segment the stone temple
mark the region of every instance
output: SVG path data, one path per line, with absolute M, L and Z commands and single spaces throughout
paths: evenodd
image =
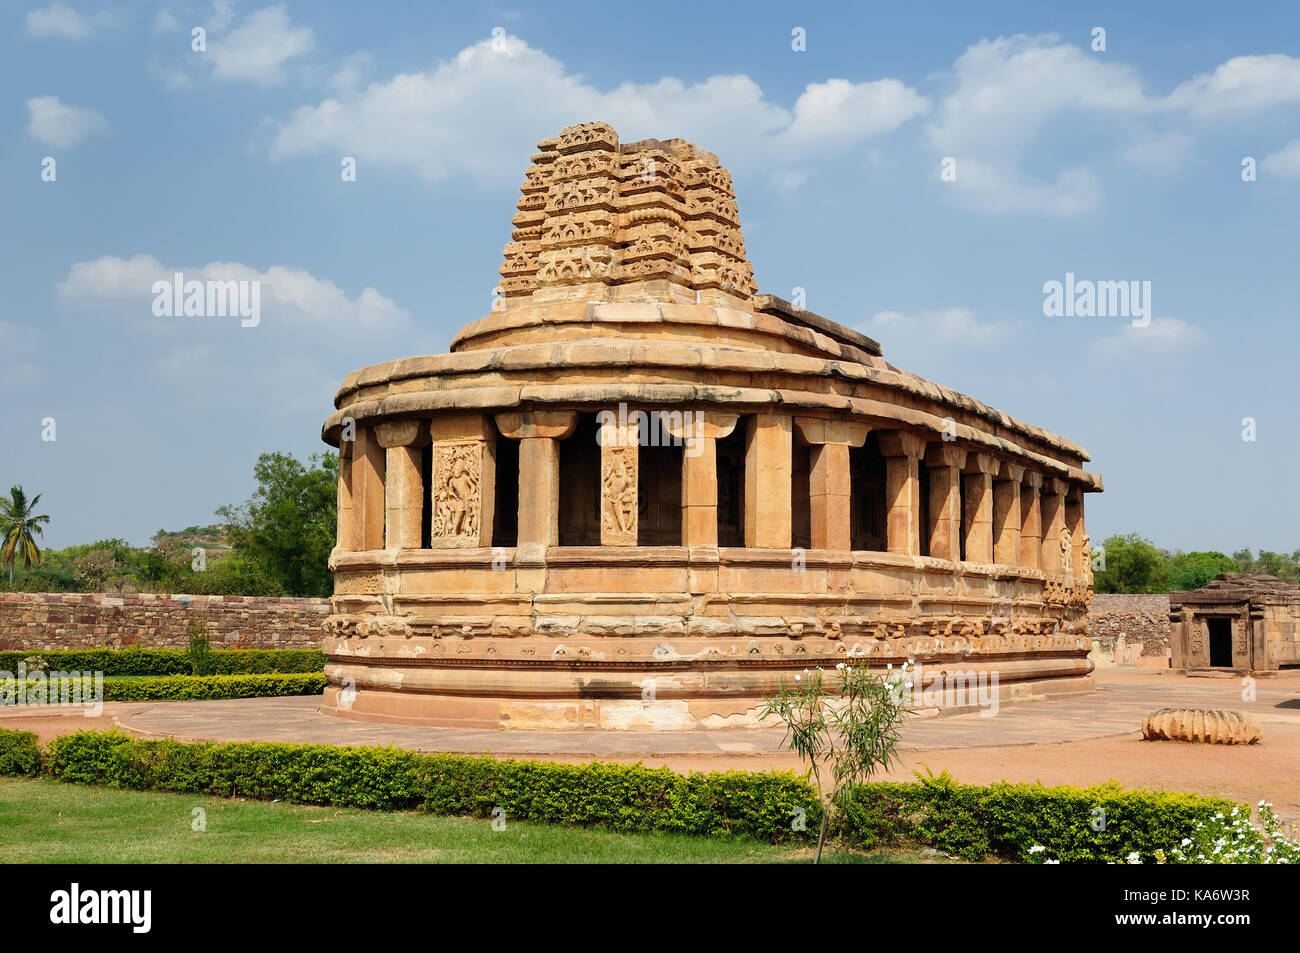
M 1198 590 L 1170 592 L 1170 629 L 1171 667 L 1179 672 L 1225 670 L 1241 673 L 1275 673 L 1281 668 L 1300 666 L 1300 582 L 1262 574 L 1257 575 L 1222 573 Z
M 880 668 L 915 658 L 931 671 L 995 674 L 1005 700 L 1092 688 L 1086 613 L 1093 585 L 1083 495 L 1103 489 L 1082 447 L 886 363 L 875 340 L 758 289 L 742 237 L 731 177 L 712 154 L 679 139 L 621 143 L 610 125 L 589 122 L 542 141 L 527 171 L 492 311 L 461 329 L 447 354 L 399 359 L 353 372 L 339 390 L 322 438 L 340 450 L 338 525 L 324 710 L 358 719 L 484 727 L 676 730 L 754 725 L 760 699 L 803 670 L 857 656 Z

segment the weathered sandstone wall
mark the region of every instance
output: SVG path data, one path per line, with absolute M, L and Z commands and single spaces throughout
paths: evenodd
M 321 625 L 329 610 L 329 599 L 149 594 L 111 595 L 92 593 L 0 593 L 0 650 L 39 649 L 65 649 L 99 647 L 185 648 L 189 642 L 189 625 L 200 618 L 206 620 L 212 646 L 222 648 L 318 648 L 324 634 Z
M 1167 594 L 1095 594 L 1089 609 L 1090 635 L 1094 642 L 1093 659 L 1099 664 L 1156 664 L 1167 656 L 1169 643 L 1169 599 Z

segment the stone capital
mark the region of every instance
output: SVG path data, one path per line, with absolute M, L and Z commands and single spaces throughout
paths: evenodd
M 966 459 L 965 471 L 970 474 L 984 474 L 992 476 L 997 476 L 1002 462 L 991 454 L 980 452 L 969 452 Z
M 435 417 L 430 422 L 429 430 L 431 438 L 435 443 L 449 441 L 465 441 L 469 440 L 486 441 L 495 440 L 495 433 L 487 416 L 480 414 L 454 414 Z
M 388 421 L 380 423 L 375 426 L 376 439 L 380 446 L 386 449 L 397 447 L 414 446 L 426 441 L 428 436 L 423 425 L 424 421 L 409 419 L 408 420 Z
M 1053 495 L 1064 497 L 1068 491 L 1069 485 L 1067 481 L 1061 479 L 1053 478 L 1047 481 L 1047 492 Z
M 1043 475 L 1040 471 L 1026 470 L 1023 481 L 1026 485 L 1035 490 L 1041 490 L 1043 483 Z
M 1019 483 L 1023 481 L 1026 470 L 1025 465 L 1003 461 L 1000 470 L 1000 481 L 1008 481 L 1014 483 Z
M 965 468 L 968 451 L 948 441 L 929 445 L 925 455 L 925 463 L 932 467 L 950 467 L 961 469 Z
M 661 411 L 659 418 L 660 426 L 674 438 L 683 440 L 706 439 L 720 439 L 731 435 L 739 419 L 739 415 L 707 411 L 697 411 L 687 410 L 676 414 L 666 415 Z
M 925 455 L 927 440 L 924 436 L 904 431 L 892 431 L 879 433 L 879 443 L 882 455 L 887 458 L 908 457 L 919 460 Z
M 576 427 L 579 414 L 575 411 L 514 411 L 496 415 L 495 422 L 502 435 L 511 439 L 535 438 L 539 437 L 562 439 L 571 435 Z
M 805 443 L 812 445 L 841 444 L 856 448 L 863 447 L 870 428 L 866 423 L 847 419 L 802 417 L 795 417 L 794 422 L 797 433 Z

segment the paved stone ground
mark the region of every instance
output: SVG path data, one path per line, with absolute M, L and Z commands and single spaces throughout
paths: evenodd
M 114 719 L 123 727 L 138 734 L 196 739 L 301 741 L 337 744 L 391 744 L 416 750 L 530 755 L 643 756 L 676 754 L 749 755 L 781 752 L 783 733 L 777 729 L 680 732 L 556 732 L 465 729 L 372 724 L 318 714 L 316 697 L 124 705 Z M 1300 678 L 1258 680 L 1256 701 L 1242 702 L 1238 680 L 1148 675 L 1117 669 L 1100 676 L 1097 692 L 1003 706 L 993 716 L 977 713 L 911 720 L 903 729 L 903 747 L 919 749 L 986 747 L 1086 740 L 1136 733 L 1144 715 L 1159 707 L 1230 707 L 1251 710 L 1265 726 L 1300 725 Z
M 1284 816 L 1300 817 L 1300 673 L 1257 680 L 1255 701 L 1243 702 L 1240 682 L 1233 678 L 1186 678 L 1146 669 L 1099 669 L 1095 693 L 1003 706 L 993 718 L 976 713 L 912 720 L 904 727 L 902 761 L 890 776 L 908 778 L 916 770 L 947 770 L 967 783 L 1040 780 L 1049 784 L 1090 784 L 1114 778 L 1127 786 L 1159 787 L 1219 794 L 1251 802 L 1268 797 Z M 108 703 L 101 718 L 88 719 L 76 714 L 52 716 L 48 709 L 10 709 L 0 713 L 0 727 L 27 728 L 47 737 L 85 728 L 117 727 L 139 736 L 226 740 L 266 740 L 363 745 L 391 744 L 416 750 L 535 757 L 574 762 L 594 759 L 667 765 L 682 770 L 798 768 L 798 760 L 783 750 L 781 730 L 735 730 L 682 733 L 497 731 L 369 724 L 318 714 L 318 697 L 195 702 Z M 1208 746 L 1140 741 L 1141 717 L 1159 707 L 1229 707 L 1249 710 L 1261 720 L 1265 742 L 1255 746 Z

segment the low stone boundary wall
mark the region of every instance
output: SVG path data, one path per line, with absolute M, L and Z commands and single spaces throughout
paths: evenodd
M 200 618 L 207 621 L 210 642 L 214 648 L 319 648 L 324 635 L 321 625 L 330 608 L 328 598 L 258 597 L 149 594 L 112 595 L 95 593 L 0 593 L 0 650 L 77 649 L 100 647 L 185 648 L 189 642 L 189 625 Z
M 1092 658 L 1097 665 L 1134 665 L 1167 667 L 1169 654 L 1169 598 L 1167 594 L 1095 594 L 1089 609 L 1090 635 L 1094 644 Z
M 319 648 L 324 634 L 320 626 L 330 609 L 327 598 L 262 597 L 149 594 L 115 595 L 80 593 L 0 593 L 0 650 L 141 646 L 145 648 L 186 648 L 190 621 L 201 617 L 207 620 L 212 645 L 231 648 Z M 1150 664 L 1167 656 L 1169 632 L 1167 595 L 1096 594 L 1092 599 L 1089 621 L 1097 664 Z

